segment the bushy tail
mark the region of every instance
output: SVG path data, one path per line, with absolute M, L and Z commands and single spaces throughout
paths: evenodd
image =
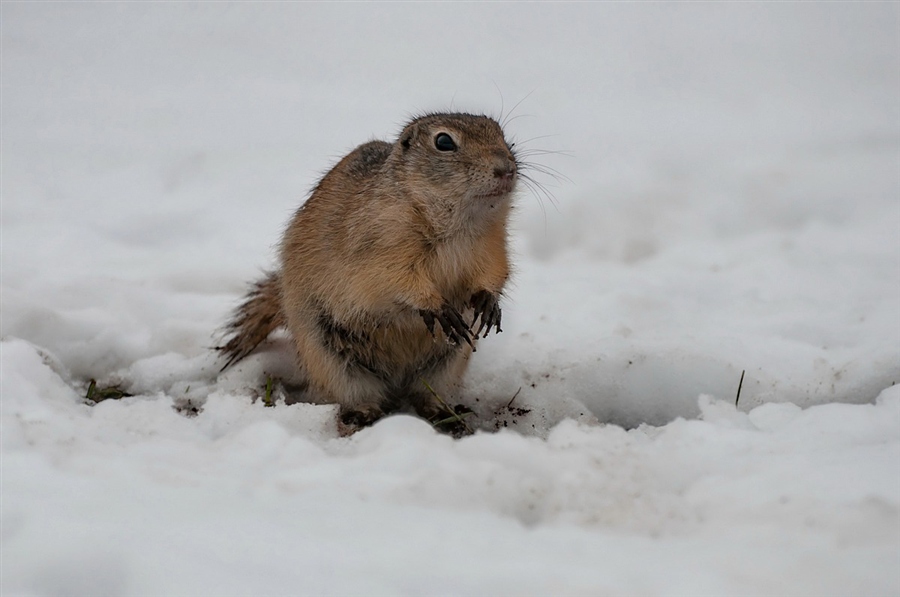
M 245 358 L 277 328 L 285 325 L 285 320 L 281 309 L 280 292 L 280 278 L 277 272 L 268 272 L 265 278 L 256 282 L 244 301 L 235 311 L 225 330 L 226 343 L 215 348 L 227 361 L 221 370 L 223 370 Z

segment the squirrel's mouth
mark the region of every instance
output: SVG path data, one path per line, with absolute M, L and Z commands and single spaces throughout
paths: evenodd
M 479 197 L 488 198 L 494 198 L 503 196 L 509 194 L 514 190 L 516 181 L 515 178 L 505 178 L 500 180 L 499 180 L 493 188 L 486 192 L 478 195 Z

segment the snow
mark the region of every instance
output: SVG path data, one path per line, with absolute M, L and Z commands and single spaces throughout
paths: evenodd
M 900 181 L 900 9 L 893 3 L 470 4 L 4 3 L 2 9 L 2 207 L 2 341 L 0 347 L 2 446 L 2 595 L 508 594 L 613 595 L 735 594 L 900 595 Z M 411 113 L 449 108 L 509 115 L 508 132 L 536 163 L 556 169 L 566 178 L 541 177 L 554 199 L 520 192 L 512 226 L 516 273 L 504 300 L 504 332 L 481 343 L 459 401 L 476 410 L 479 432 L 456 441 L 411 416 L 392 416 L 350 437 L 339 437 L 334 407 L 291 400 L 292 357 L 281 339 L 223 374 L 208 347 L 247 283 L 273 262 L 278 233 L 322 172 L 355 145 L 372 138 L 391 138 Z M 89 405 L 84 399 L 90 378 L 134 394 Z M 279 378 L 274 409 L 259 400 L 268 374 Z

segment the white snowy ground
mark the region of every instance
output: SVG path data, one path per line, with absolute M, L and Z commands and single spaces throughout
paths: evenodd
M 3 3 L 2 22 L 2 595 L 522 594 L 543 595 L 900 595 L 900 196 L 900 9 L 896 3 L 476 4 Z M 278 342 L 222 376 L 208 346 L 247 282 L 271 264 L 280 229 L 320 174 L 350 148 L 373 137 L 390 138 L 415 111 L 452 108 L 498 114 L 525 97 L 507 128 L 523 147 L 562 152 L 532 157 L 570 180 L 544 179 L 556 203 L 521 192 L 513 228 L 517 273 L 504 302 L 504 333 L 480 344 L 461 401 L 476 409 L 483 432 L 457 441 L 408 416 L 391 417 L 349 438 L 337 437 L 333 408 L 301 403 L 265 408 L 258 399 L 267 373 L 289 378 L 291 357 Z M 90 406 L 83 400 L 89 379 L 120 385 L 135 396 Z M 189 401 L 203 409 L 190 419 L 174 409 Z

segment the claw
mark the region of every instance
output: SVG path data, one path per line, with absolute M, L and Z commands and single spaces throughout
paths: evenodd
M 445 333 L 451 340 L 454 344 L 459 344 L 461 338 L 467 342 L 472 347 L 471 335 L 471 331 L 469 327 L 463 320 L 458 311 L 450 305 L 445 304 L 439 317 L 439 320 Z
M 473 325 L 480 317 L 480 324 L 475 334 L 476 338 L 480 335 L 484 339 L 490 332 L 492 327 L 495 328 L 497 333 L 501 332 L 500 325 L 501 315 L 501 311 L 498 300 L 496 295 L 486 290 L 482 290 L 472 296 L 470 300 L 470 305 L 474 311 Z
M 424 310 L 419 310 L 419 314 L 423 319 L 426 326 L 430 334 L 434 337 L 434 316 L 432 312 Z
M 475 349 L 472 342 L 473 334 L 469 326 L 465 322 L 460 314 L 452 305 L 445 303 L 439 312 L 420 310 L 419 312 L 430 332 L 434 335 L 433 327 L 435 320 L 439 323 L 444 334 L 448 341 L 454 344 L 459 344 L 463 340 Z

